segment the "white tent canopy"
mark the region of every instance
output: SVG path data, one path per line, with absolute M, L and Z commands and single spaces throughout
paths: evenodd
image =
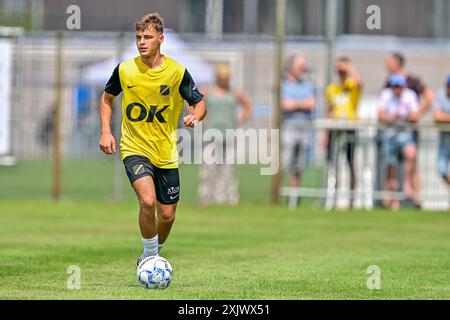
M 193 78 L 197 85 L 212 83 L 214 81 L 213 72 L 213 68 L 207 62 L 190 52 L 187 44 L 174 32 L 169 30 L 165 32 L 165 39 L 161 47 L 162 54 L 166 55 L 185 66 Z M 82 76 L 81 82 L 93 85 L 104 86 L 107 82 L 118 62 L 117 58 L 111 58 L 104 61 L 93 64 L 85 69 Z M 134 41 L 133 44 L 128 47 L 121 57 L 121 61 L 125 61 L 133 58 L 139 55 Z

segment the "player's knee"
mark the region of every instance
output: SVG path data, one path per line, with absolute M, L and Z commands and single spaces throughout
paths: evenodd
M 147 197 L 141 197 L 140 200 L 140 204 L 141 208 L 146 209 L 150 209 L 154 208 L 155 204 L 156 204 L 156 200 L 155 198 L 150 196 L 145 196 Z
M 165 222 L 173 222 L 175 219 L 175 212 L 171 211 L 167 210 L 169 211 L 160 212 L 159 216 L 159 220 L 160 219 Z

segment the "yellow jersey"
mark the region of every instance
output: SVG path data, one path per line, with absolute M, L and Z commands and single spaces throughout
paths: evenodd
M 123 92 L 122 103 L 122 116 L 120 150 L 122 159 L 132 155 L 139 155 L 147 157 L 155 167 L 166 169 L 178 168 L 177 131 L 179 118 L 182 112 L 184 100 L 193 105 L 201 101 L 203 97 L 197 88 L 189 73 L 185 67 L 166 56 L 160 66 L 154 69 L 149 68 L 139 57 L 120 63 L 115 69 L 104 90 L 115 96 Z
M 331 117 L 334 118 L 353 120 L 357 119 L 357 109 L 360 96 L 361 92 L 361 88 L 353 78 L 348 78 L 342 83 L 333 83 L 328 85 L 326 91 L 326 99 L 328 104 L 331 109 Z

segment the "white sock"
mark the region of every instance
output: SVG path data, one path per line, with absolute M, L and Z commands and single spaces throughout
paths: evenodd
M 158 252 L 160 252 L 164 246 L 164 244 L 158 244 Z
M 142 239 L 143 244 L 144 248 L 143 256 L 144 258 L 150 256 L 154 255 L 158 255 L 158 235 L 155 236 L 155 237 L 148 239 L 141 237 Z

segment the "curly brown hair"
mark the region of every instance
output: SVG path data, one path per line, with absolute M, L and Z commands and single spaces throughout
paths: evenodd
M 159 14 L 160 13 L 154 12 L 153 13 L 149 13 L 143 16 L 136 22 L 135 27 L 136 31 L 143 31 L 151 27 L 155 29 L 155 30 L 158 34 L 162 34 L 163 32 L 164 24 L 163 20 Z

